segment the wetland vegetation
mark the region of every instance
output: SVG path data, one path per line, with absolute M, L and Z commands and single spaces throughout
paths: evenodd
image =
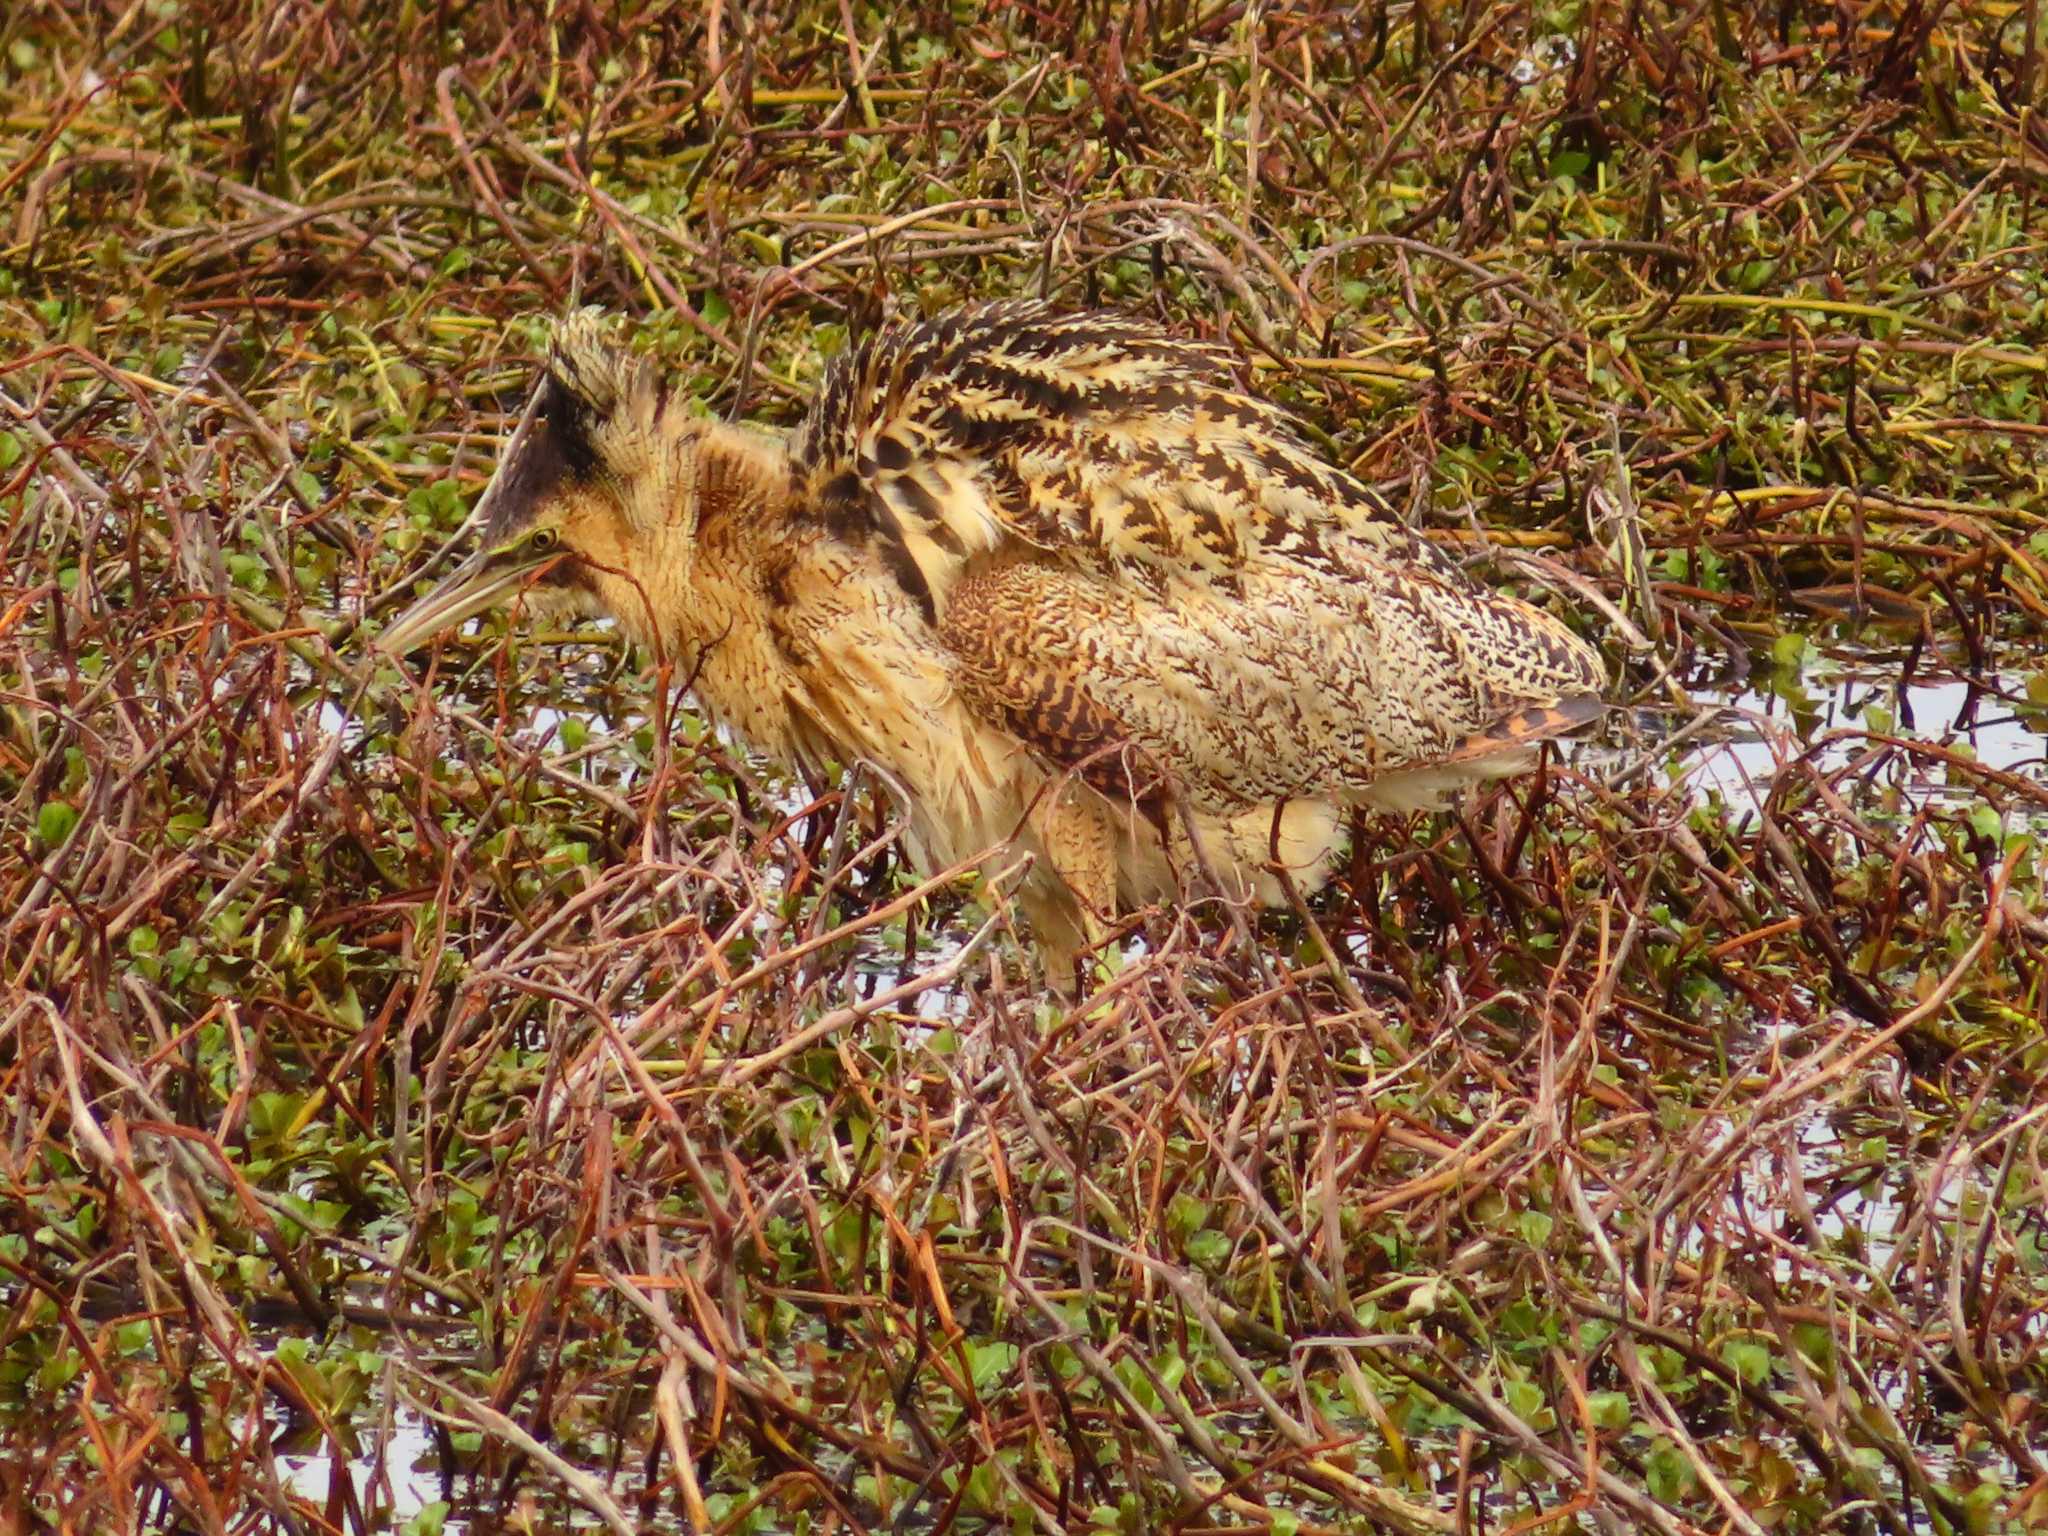
M 2048 1530 L 2048 924 L 2042 913 L 2048 618 L 2048 24 L 2035 0 L 1026 3 L 19 0 L 0 23 L 0 1531 L 1225 1532 L 2016 1532 Z M 1310 906 L 1248 924 L 1205 900 L 1147 914 L 1070 1007 L 1043 993 L 998 896 L 968 877 L 909 874 L 885 785 L 783 778 L 704 728 L 685 685 L 601 631 L 516 637 L 492 620 L 403 671 L 354 644 L 444 565 L 526 388 L 543 322 L 573 301 L 624 310 L 703 409 L 787 424 L 830 355 L 886 312 L 1035 293 L 1141 309 L 1242 350 L 1247 378 L 1484 574 L 1570 612 L 1618 676 L 1604 731 L 1450 815 L 1362 820 L 1347 873 Z

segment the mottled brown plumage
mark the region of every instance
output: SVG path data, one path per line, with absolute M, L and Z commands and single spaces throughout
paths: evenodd
M 514 594 L 558 610 L 605 614 L 694 677 L 701 704 L 768 752 L 817 764 L 870 760 L 907 793 L 911 849 L 926 866 L 947 865 L 1014 839 L 1039 858 L 1019 894 L 1057 973 L 1118 908 L 1171 895 L 1204 867 L 1235 894 L 1274 899 L 1273 858 L 1313 889 L 1333 858 L 1345 806 L 1423 806 L 1474 780 L 1519 769 L 1536 742 L 1591 719 L 1605 675 L 1595 651 L 1550 614 L 1474 583 L 1352 476 L 1316 455 L 1284 413 L 1239 391 L 1223 349 L 1177 340 L 1136 318 L 1006 302 L 883 330 L 833 364 L 813 408 L 787 441 L 706 421 L 668 399 L 652 366 L 608 345 L 593 313 L 573 317 L 558 334 L 544 379 L 484 502 L 485 551 L 386 632 L 394 650 Z

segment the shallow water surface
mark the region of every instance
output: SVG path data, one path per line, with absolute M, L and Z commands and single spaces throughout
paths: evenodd
M 1940 747 L 1962 748 L 1989 767 L 2042 780 L 2048 767 L 2048 741 L 2041 716 L 2031 720 L 2015 712 L 2004 699 L 2023 696 L 2024 680 L 2013 674 L 1995 674 L 1990 689 L 1959 678 L 1917 681 L 1903 688 L 1872 660 L 1866 658 L 1807 691 L 1816 711 L 1803 729 L 1780 693 L 1743 689 L 1721 698 L 1716 726 L 1684 752 L 1676 778 L 1698 793 L 1716 792 L 1732 808 L 1761 808 L 1777 775 L 1792 762 L 1811 755 L 1822 770 L 1844 766 L 1872 735 L 1904 737 Z M 1969 797 L 1968 788 L 1928 781 L 1916 793 L 1937 800 Z

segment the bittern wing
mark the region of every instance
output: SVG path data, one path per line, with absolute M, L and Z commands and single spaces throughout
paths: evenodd
M 938 636 L 955 659 L 955 682 L 970 706 L 1054 765 L 1075 769 L 1104 794 L 1142 804 L 1171 789 L 1203 811 L 1232 814 L 1251 806 L 1300 798 L 1374 799 L 1376 786 L 1426 770 L 1445 770 L 1416 804 L 1525 759 L 1534 742 L 1580 728 L 1598 713 L 1596 659 L 1554 618 L 1502 593 L 1357 560 L 1341 577 L 1253 569 L 1244 576 L 1242 596 L 1184 588 L 1172 602 L 1115 577 L 1044 561 L 1015 561 L 971 574 L 957 583 L 939 620 Z
M 957 661 L 960 688 L 977 710 L 1048 758 L 1140 798 L 1170 780 L 1211 810 L 1351 790 L 1424 766 L 1470 762 L 1528 741 L 1539 710 L 1597 694 L 1605 679 L 1599 656 L 1550 614 L 1471 582 L 1434 544 L 1409 529 L 1356 478 L 1319 457 L 1284 413 L 1237 390 L 1221 349 L 1176 340 L 1127 315 L 1059 314 L 1035 303 L 1008 303 L 885 331 L 835 364 L 792 448 L 804 506 L 839 538 L 868 549 L 917 602 Z
M 1244 567 L 1265 562 L 1333 569 L 1332 538 L 1362 544 L 1388 558 L 1448 572 L 1446 557 L 1411 531 L 1358 479 L 1318 456 L 1283 412 L 1238 390 L 1225 350 L 1173 338 L 1131 315 L 1057 312 L 1037 302 L 1006 302 L 883 330 L 834 364 L 792 448 L 814 512 L 842 535 L 870 541 L 898 579 L 936 616 L 955 580 L 1008 548 L 1158 586 L 1184 580 L 1232 589 Z

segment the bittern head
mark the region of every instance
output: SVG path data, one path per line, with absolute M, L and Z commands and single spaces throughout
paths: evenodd
M 479 550 L 387 626 L 374 643 L 389 654 L 404 655 L 439 633 L 489 609 L 516 601 L 529 618 L 563 619 L 615 609 L 621 583 L 630 589 L 658 545 L 672 564 L 677 545 L 687 552 L 694 515 L 694 479 L 699 424 L 670 407 L 658 368 L 609 341 L 600 311 L 586 308 L 559 324 L 551 340 L 546 365 L 472 519 L 482 530 Z

